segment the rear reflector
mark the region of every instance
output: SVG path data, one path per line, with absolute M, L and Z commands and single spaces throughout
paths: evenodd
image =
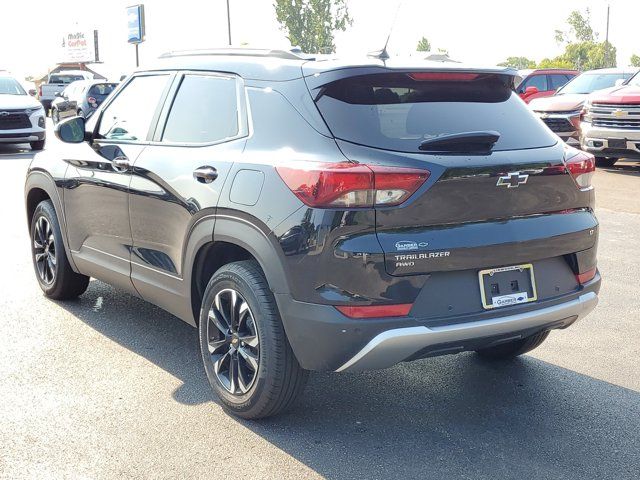
M 297 197 L 308 206 L 319 208 L 370 208 L 376 206 L 390 206 L 402 204 L 428 179 L 430 174 L 429 170 L 357 164 L 347 162 L 335 163 L 300 162 L 276 167 L 277 172 L 286 184 Z
M 584 284 L 590 281 L 595 277 L 596 273 L 596 268 L 594 268 L 582 273 L 576 274 L 576 278 L 579 284 Z
M 407 316 L 412 307 L 412 304 L 397 304 L 393 305 L 384 305 L 362 306 L 335 306 L 336 309 L 346 316 L 352 318 L 373 318 L 394 317 Z
M 416 72 L 407 74 L 412 80 L 419 81 L 472 81 L 478 78 L 480 74 L 474 73 L 452 72 Z
M 591 187 L 591 181 L 595 171 L 595 158 L 592 154 L 568 147 L 565 163 L 569 171 L 575 182 L 580 189 L 587 189 Z

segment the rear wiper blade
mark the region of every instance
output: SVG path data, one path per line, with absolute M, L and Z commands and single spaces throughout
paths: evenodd
M 483 152 L 490 151 L 502 135 L 496 131 L 474 131 L 440 136 L 424 140 L 419 146 L 419 150 L 424 151 L 455 152 Z

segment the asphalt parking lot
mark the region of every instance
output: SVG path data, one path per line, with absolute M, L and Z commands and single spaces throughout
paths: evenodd
M 242 421 L 228 416 L 214 400 L 200 362 L 196 331 L 160 309 L 95 280 L 79 300 L 65 303 L 46 300 L 37 286 L 31 265 L 22 191 L 25 170 L 32 156 L 27 147 L 0 146 L 0 218 L 2 222 L 0 298 L 0 478 L 309 478 L 630 479 L 640 477 L 640 162 L 622 162 L 616 167 L 596 172 L 598 215 L 601 225 L 599 264 L 604 279 L 599 306 L 594 314 L 567 330 L 555 332 L 539 349 L 506 365 L 489 363 L 469 354 L 424 360 L 382 371 L 359 374 L 313 374 L 299 406 L 290 414 L 260 422 Z

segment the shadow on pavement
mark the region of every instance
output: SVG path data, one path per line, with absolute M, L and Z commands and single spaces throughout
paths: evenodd
M 313 374 L 299 406 L 289 414 L 257 422 L 237 420 L 280 449 L 327 478 L 537 478 L 600 478 L 625 479 L 640 478 L 640 394 L 527 356 L 505 364 L 486 362 L 470 353 L 456 356 L 442 357 L 401 365 L 388 370 L 355 374 Z M 173 393 L 175 400 L 188 405 L 214 401 L 199 358 L 196 330 L 158 308 L 94 280 L 80 300 L 60 304 L 89 326 L 180 379 L 184 385 Z
M 32 151 L 29 144 L 6 144 L 0 143 L 0 159 L 5 156 L 12 157 L 18 156 L 23 157 L 23 156 L 27 157 L 32 158 L 37 152 Z
M 624 161 L 618 162 L 612 167 L 604 168 L 598 167 L 599 170 L 604 170 L 610 173 L 614 173 L 618 174 L 636 176 L 640 176 L 640 161 L 634 161 L 630 160 L 628 161 Z

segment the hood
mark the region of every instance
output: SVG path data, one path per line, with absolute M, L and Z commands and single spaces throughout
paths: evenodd
M 580 109 L 588 95 L 586 94 L 567 94 L 565 95 L 555 95 L 547 97 L 534 99 L 529 104 L 529 106 L 532 110 L 540 112 L 549 112 L 572 111 Z
M 589 97 L 589 100 L 593 103 L 618 104 L 636 104 L 640 105 L 640 87 L 636 86 L 618 86 L 608 90 L 596 92 Z
M 35 108 L 41 105 L 39 101 L 32 97 L 28 95 L 22 95 L 0 94 L 0 110 L 9 109 L 18 109 Z

